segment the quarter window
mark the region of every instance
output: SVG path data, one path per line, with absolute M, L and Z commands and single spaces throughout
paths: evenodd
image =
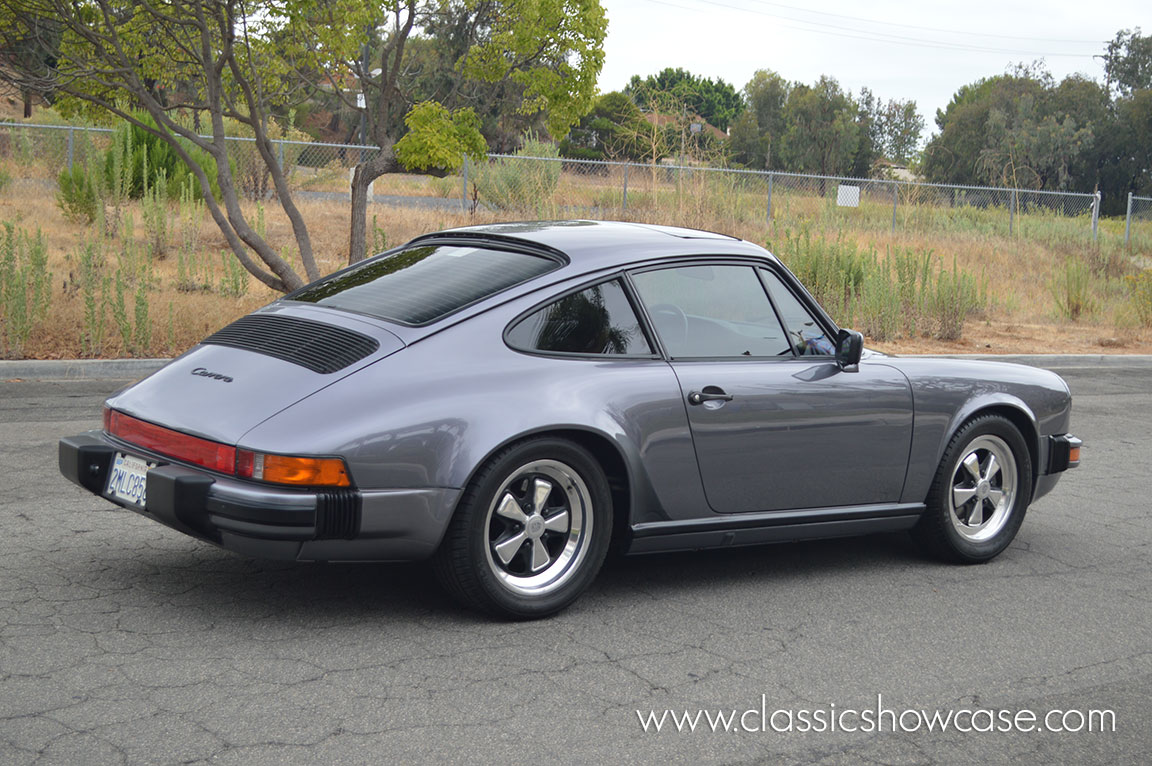
M 633 275 L 633 280 L 654 326 L 669 356 L 681 358 L 755 357 L 792 356 L 792 348 L 778 320 L 762 284 L 752 266 L 718 265 L 699 265 L 642 272 Z
M 613 280 L 566 296 L 529 315 L 510 329 L 507 336 L 508 343 L 518 349 L 532 351 L 603 355 L 651 355 L 652 351 L 645 337 L 635 313 L 619 281 Z
M 822 327 L 775 273 L 762 268 L 761 273 L 788 331 L 790 342 L 798 355 L 834 355 L 836 349 Z

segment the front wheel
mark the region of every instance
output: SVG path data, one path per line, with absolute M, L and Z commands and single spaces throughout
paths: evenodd
M 520 619 L 541 617 L 559 611 L 577 598 L 593 580 L 603 562 L 611 533 L 611 497 L 604 474 L 596 460 L 579 445 L 564 439 L 545 437 L 518 442 L 492 458 L 477 474 L 467 488 L 433 562 L 437 576 L 449 592 L 465 605 L 495 614 Z
M 926 510 L 912 533 L 922 546 L 937 557 L 962 563 L 980 563 L 995 557 L 1011 543 L 1022 523 L 1031 496 L 1032 468 L 1026 444 L 1017 427 L 1002 416 L 991 414 L 974 418 L 963 425 L 953 437 L 942 459 L 926 501 Z

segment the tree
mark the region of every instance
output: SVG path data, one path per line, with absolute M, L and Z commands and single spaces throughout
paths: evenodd
M 644 93 L 661 93 L 683 104 L 685 108 L 725 132 L 734 118 L 744 109 L 744 101 L 734 87 L 719 78 L 715 80 L 695 75 L 681 68 L 666 68 L 657 74 L 642 78 L 636 74 L 623 91 L 639 103 L 645 98 Z
M 578 159 L 598 160 L 623 158 L 633 160 L 644 159 L 643 150 L 636 142 L 636 135 L 642 131 L 643 118 L 640 110 L 633 101 L 622 93 L 613 91 L 598 97 L 591 111 L 580 120 L 559 144 L 559 151 L 562 156 Z
M 730 149 L 735 160 L 751 168 L 779 169 L 783 167 L 776 148 L 784 132 L 784 109 L 792 86 L 778 74 L 769 70 L 758 70 L 744 87 L 743 92 L 747 107 L 733 123 L 730 133 Z
M 0 69 L 0 77 L 24 90 L 55 93 L 64 112 L 85 111 L 111 113 L 166 142 L 195 175 L 208 209 L 232 251 L 248 271 L 269 287 L 287 292 L 305 282 L 251 225 L 239 203 L 228 154 L 227 121 L 249 132 L 262 162 L 268 168 L 278 202 L 290 221 L 307 279 L 319 278 L 309 235 L 270 142 L 271 107 L 292 102 L 293 85 L 282 76 L 276 53 L 237 0 L 159 0 L 155 2 L 40 0 L 0 0 L 0 48 L 21 40 L 39 45 L 31 54 Z M 195 146 L 215 159 L 217 193 L 203 168 L 190 157 Z M 204 137 L 179 115 L 191 111 L 208 116 L 208 136 Z M 138 107 L 150 119 L 143 119 L 132 107 Z
M 269 24 L 274 28 L 298 74 L 316 87 L 327 84 L 364 117 L 366 137 L 379 149 L 358 162 L 353 173 L 349 262 L 365 257 L 367 187 L 380 175 L 405 170 L 395 151 L 416 92 L 420 101 L 436 101 L 448 110 L 448 118 L 425 123 L 424 144 L 459 140 L 460 121 L 451 116 L 459 109 L 469 107 L 477 83 L 499 86 L 502 98 L 514 100 L 520 114 L 543 114 L 548 131 L 560 137 L 591 107 L 597 76 L 602 65 L 606 18 L 598 0 L 425 0 L 293 0 L 282 6 L 270 6 Z M 341 85 L 339 74 L 349 71 L 359 82 L 367 105 L 359 108 Z M 435 67 L 433 74 L 414 66 L 418 61 L 451 61 L 451 68 Z M 364 49 L 349 50 L 347 40 L 366 41 Z M 455 135 L 436 134 L 436 126 Z
M 1135 30 L 1120 30 L 1107 46 L 1104 65 L 1107 89 L 1115 88 L 1122 96 L 1130 96 L 1136 91 L 1152 88 L 1152 35 L 1144 36 L 1140 34 L 1141 30 L 1138 26 Z
M 990 113 L 996 108 L 1006 115 L 1014 114 L 1016 101 L 1026 96 L 1042 100 L 1047 84 L 1030 72 L 1018 72 L 983 79 L 961 87 L 944 110 L 937 110 L 936 123 L 940 131 L 925 147 L 923 170 L 929 181 L 953 184 L 970 184 L 979 183 L 981 176 L 978 166 L 981 152 L 986 148 L 986 128 Z
M 893 100 L 888 101 L 879 111 L 878 118 L 882 154 L 892 162 L 907 163 L 916 154 L 925 123 L 924 118 L 919 114 L 915 100 Z
M 835 79 L 823 75 L 814 86 L 798 85 L 791 92 L 784 113 L 784 120 L 788 127 L 783 137 L 781 152 L 787 169 L 799 172 L 813 172 L 822 175 L 842 175 L 847 173 L 851 168 L 859 143 L 859 128 L 856 122 L 857 108 L 851 98 L 843 92 Z

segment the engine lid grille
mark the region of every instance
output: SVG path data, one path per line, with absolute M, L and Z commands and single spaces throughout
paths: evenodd
M 325 323 L 274 314 L 256 314 L 243 317 L 204 339 L 202 343 L 238 348 L 273 357 L 296 364 L 321 374 L 334 373 L 374 353 L 379 347 L 378 341 L 366 335 Z

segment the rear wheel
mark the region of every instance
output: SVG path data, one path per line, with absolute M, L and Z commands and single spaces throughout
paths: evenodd
M 544 437 L 523 441 L 498 453 L 479 471 L 466 490 L 434 560 L 435 572 L 448 591 L 465 605 L 495 614 L 520 619 L 541 617 L 567 607 L 592 582 L 603 561 L 611 533 L 611 497 L 603 471 L 593 457 L 579 445 L 563 439 Z
M 926 510 L 912 534 L 924 548 L 937 557 L 963 563 L 980 563 L 995 557 L 1011 543 L 1023 521 L 1031 493 L 1032 471 L 1026 444 L 1017 427 L 1002 416 L 990 414 L 974 418 L 963 425 L 953 437 L 942 459 L 926 501 Z

